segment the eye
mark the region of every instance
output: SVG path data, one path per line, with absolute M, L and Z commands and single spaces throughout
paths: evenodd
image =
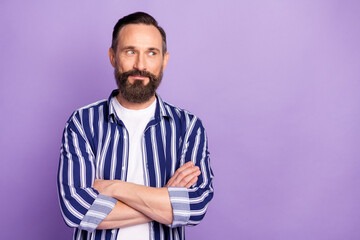
M 128 50 L 127 49 L 126 54 L 132 55 L 136 53 L 132 50 Z
M 152 56 L 156 55 L 156 52 L 152 51 L 151 52 L 150 50 L 149 55 Z

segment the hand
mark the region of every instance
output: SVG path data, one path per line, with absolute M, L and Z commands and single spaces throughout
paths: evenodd
M 166 185 L 166 187 L 184 187 L 189 188 L 194 184 L 196 183 L 201 172 L 197 166 L 193 166 L 193 162 L 189 161 L 179 168 L 178 168 L 174 174 L 169 180 Z
M 111 180 L 95 179 L 93 186 L 98 192 L 104 195 L 106 195 L 112 197 L 112 192 L 110 187 L 114 184 L 116 180 Z

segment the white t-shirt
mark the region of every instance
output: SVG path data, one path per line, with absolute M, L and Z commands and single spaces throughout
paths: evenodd
M 145 175 L 142 153 L 142 139 L 145 128 L 149 122 L 154 116 L 156 107 L 156 100 L 148 107 L 144 109 L 138 110 L 133 110 L 124 108 L 118 101 L 115 96 L 111 100 L 114 107 L 115 111 L 118 116 L 123 122 L 128 132 L 129 136 L 129 156 L 127 177 L 126 181 L 141 185 L 145 185 L 144 182 L 144 173 Z M 120 228 L 117 238 L 117 240 L 149 240 L 149 224 L 147 223 L 137 225 L 128 227 Z

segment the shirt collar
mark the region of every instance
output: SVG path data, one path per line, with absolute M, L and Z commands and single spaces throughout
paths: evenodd
M 161 98 L 157 93 L 156 95 L 157 101 L 156 105 L 157 104 L 155 112 L 155 118 L 158 122 L 162 117 L 172 118 L 172 116 L 173 115 L 169 114 L 168 110 L 165 106 L 165 104 Z M 118 89 L 114 89 L 116 90 L 113 90 L 109 97 L 107 102 L 108 106 L 108 120 L 111 121 L 117 121 L 117 119 L 114 107 L 111 103 L 111 99 L 115 96 L 117 96 L 119 92 Z

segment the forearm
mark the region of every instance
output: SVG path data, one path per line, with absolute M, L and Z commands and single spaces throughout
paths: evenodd
M 124 227 L 136 225 L 149 222 L 153 220 L 151 219 L 145 215 L 131 207 L 130 207 L 122 202 L 118 201 L 113 209 L 107 217 L 98 225 L 97 229 L 111 229 Z
M 148 217 L 158 222 L 165 224 L 171 224 L 173 219 L 172 210 L 169 195 L 167 188 L 160 188 L 148 187 L 122 181 L 113 181 L 110 187 L 111 196 L 115 198 L 138 211 L 142 213 Z
M 117 199 L 126 206 L 131 208 L 139 214 L 145 215 L 149 218 L 164 224 L 170 225 L 173 221 L 173 211 L 169 194 L 168 188 L 159 188 L 147 187 L 117 180 L 104 180 L 96 179 L 93 187 L 103 194 Z M 196 182 L 201 172 L 200 172 L 198 167 L 193 167 L 193 162 L 188 162 L 179 168 L 168 182 L 165 187 L 184 187 L 188 188 Z M 118 210 L 115 210 L 103 225 L 107 224 L 112 220 L 111 216 L 118 216 L 114 213 Z M 181 195 L 176 194 L 177 198 Z M 133 217 L 138 217 L 138 214 Z M 145 216 L 140 216 L 140 219 Z M 119 209 L 120 205 L 116 208 Z M 135 219 L 134 221 L 139 221 Z

